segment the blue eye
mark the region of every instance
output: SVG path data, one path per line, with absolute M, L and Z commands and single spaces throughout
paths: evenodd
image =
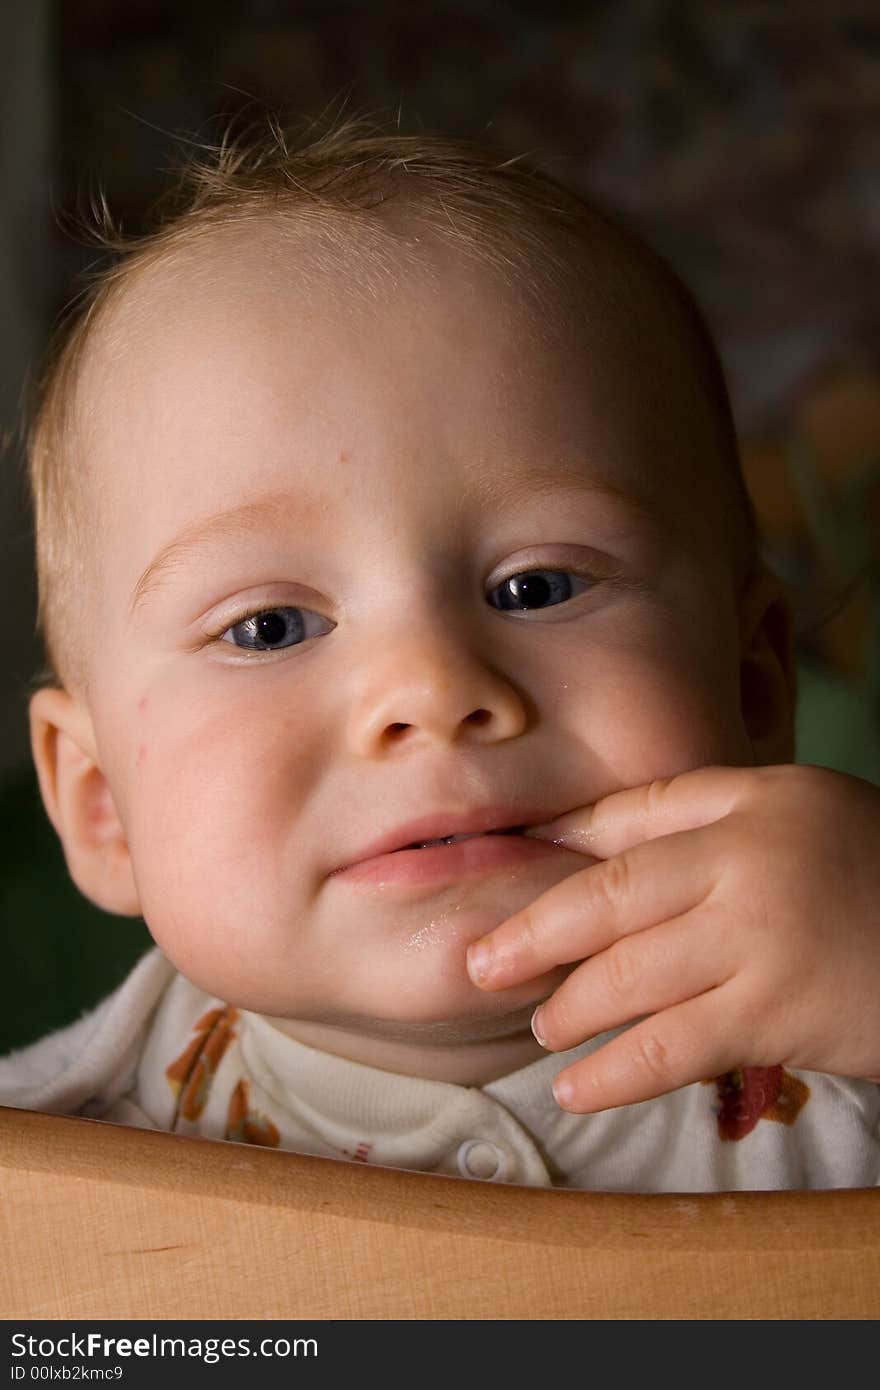
M 250 651 L 273 651 L 296 645 L 319 633 L 314 630 L 316 625 L 324 624 L 323 632 L 331 630 L 335 625 L 309 610 L 293 607 L 279 607 L 266 609 L 244 616 L 220 635 L 220 640 L 229 640 L 231 644 Z M 246 639 L 241 643 L 235 640 L 236 633 Z
M 242 616 L 216 638 L 243 651 L 268 652 L 286 649 L 333 630 L 335 623 L 310 610 L 291 606 L 280 606 L 255 610 Z M 565 603 L 596 583 L 595 579 L 582 578 L 567 571 L 535 569 L 510 576 L 488 594 L 491 606 L 503 611 L 524 612 L 539 610 Z
M 588 581 L 564 571 L 542 570 L 530 570 L 511 576 L 489 594 L 489 601 L 493 606 L 505 611 L 528 611 L 564 603 L 588 587 Z M 581 589 L 575 589 L 574 585 L 580 585 Z

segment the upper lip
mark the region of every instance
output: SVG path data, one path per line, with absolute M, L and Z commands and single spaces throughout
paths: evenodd
M 446 811 L 439 811 L 424 815 L 391 829 L 353 854 L 341 868 L 346 868 L 369 859 L 403 849 L 412 844 L 454 835 L 486 833 L 521 826 L 533 825 L 552 820 L 557 813 L 532 806 L 496 806 L 479 807 L 463 813 L 461 809 Z

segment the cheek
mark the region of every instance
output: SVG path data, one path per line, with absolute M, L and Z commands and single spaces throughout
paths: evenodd
M 224 819 L 239 821 L 252 817 L 254 831 L 265 831 L 267 812 L 285 807 L 294 814 L 315 780 L 318 766 L 315 751 L 322 741 L 303 725 L 302 717 L 279 713 L 277 704 L 260 698 L 217 701 L 214 709 L 203 695 L 188 701 L 184 695 L 162 704 L 155 699 L 137 721 L 136 739 L 126 736 L 129 749 L 129 791 L 134 813 L 138 803 L 187 823 L 194 819 L 216 826 Z
M 136 716 L 136 735 L 130 743 L 125 778 L 126 832 L 147 921 L 162 911 L 164 901 L 171 895 L 201 922 L 213 911 L 250 922 L 257 910 L 265 915 L 274 892 L 302 873 L 304 854 L 297 851 L 296 828 L 315 781 L 310 739 L 253 701 L 231 703 L 213 714 L 202 703 L 171 702 L 165 707 L 155 698 Z
M 566 721 L 595 762 L 595 775 L 603 784 L 634 785 L 712 763 L 737 763 L 746 760 L 734 673 L 717 669 L 709 653 L 703 655 L 673 641 L 667 644 L 594 652 L 580 679 L 572 672 L 568 690 L 576 695 L 568 706 Z

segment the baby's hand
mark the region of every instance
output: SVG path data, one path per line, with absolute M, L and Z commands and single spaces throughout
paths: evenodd
M 811 765 L 784 765 L 753 768 L 707 767 L 612 795 L 530 832 L 602 860 L 564 879 L 469 949 L 468 968 L 475 984 L 492 991 L 524 983 L 561 964 L 580 962 L 535 1013 L 532 1029 L 548 1050 L 567 1050 L 603 1031 L 637 1020 L 633 1027 L 560 1073 L 553 1090 L 564 1109 L 584 1113 L 640 1101 L 745 1066 L 788 1066 L 868 1079 L 880 1078 L 880 789 L 858 778 Z

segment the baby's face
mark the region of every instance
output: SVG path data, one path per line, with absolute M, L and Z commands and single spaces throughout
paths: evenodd
M 707 763 L 751 761 L 739 709 L 736 605 L 712 502 L 670 484 L 702 443 L 666 390 L 595 330 L 541 335 L 530 313 L 490 277 L 432 252 L 435 279 L 411 272 L 396 291 L 351 295 L 343 270 L 306 289 L 293 252 L 250 234 L 192 258 L 193 273 L 160 272 L 130 292 L 118 325 L 89 368 L 92 461 L 101 482 L 102 595 L 93 638 L 91 712 L 101 762 L 128 841 L 142 913 L 167 956 L 199 986 L 247 1009 L 365 1032 L 441 1023 L 463 1039 L 519 1026 L 545 985 L 489 996 L 472 986 L 465 969 L 466 945 L 591 859 L 521 838 L 375 856 L 375 850 L 470 830 L 536 824 L 616 790 Z

